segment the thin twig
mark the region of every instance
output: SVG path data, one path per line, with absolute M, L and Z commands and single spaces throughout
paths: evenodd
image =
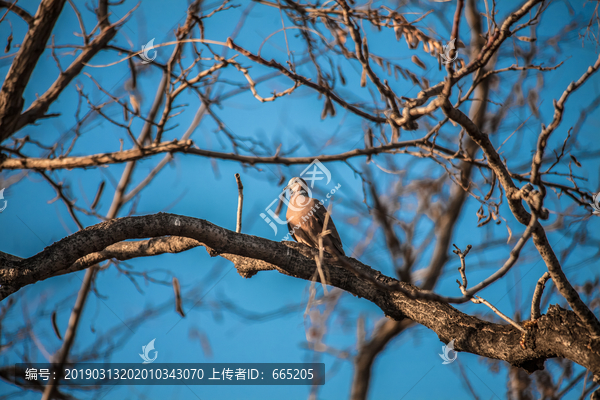
M 96 208 L 99 202 L 103 192 L 105 185 L 105 181 L 103 180 L 100 184 L 98 188 L 97 192 L 90 208 L 93 210 Z
M 549 272 L 545 272 L 542 276 L 537 282 L 532 301 L 531 312 L 531 320 L 534 321 L 538 319 L 541 315 L 540 304 L 543 292 L 546 283 L 550 278 Z
M 173 277 L 172 282 L 173 287 L 175 295 L 176 305 L 176 310 L 178 314 L 185 318 L 185 314 L 182 307 L 182 302 L 180 286 L 178 279 L 175 277 Z
M 242 219 L 243 197 L 243 187 L 239 172 L 234 175 L 236 176 L 235 177 L 238 189 L 238 201 L 237 216 L 236 231 L 237 233 L 241 233 L 242 225 Z
M 543 128 L 538 138 L 537 149 L 532 161 L 531 172 L 531 183 L 535 185 L 539 185 L 541 190 L 545 194 L 544 186 L 540 184 L 541 176 L 539 172 L 541 167 L 545 149 L 549 138 L 552 132 L 558 127 L 562 120 L 564 112 L 565 103 L 569 96 L 586 82 L 600 67 L 600 55 L 595 63 L 589 67 L 583 75 L 577 81 L 571 82 L 567 88 L 562 94 L 558 101 L 554 100 L 554 114 L 552 122 L 546 128 L 542 124 Z
M 452 252 L 460 256 L 461 266 L 459 269 L 462 279 L 462 283 L 457 280 L 457 282 L 462 293 L 466 296 L 467 294 L 467 282 L 465 270 L 465 257 L 472 247 L 469 244 L 464 252 L 459 249 L 456 245 L 453 246 L 457 249 Z M 486 300 L 476 295 L 470 301 L 476 304 L 484 304 L 489 307 L 492 311 L 518 329 L 524 333 L 528 332 L 524 328 L 507 316 L 500 311 L 494 306 Z
M 499 316 L 506 321 L 524 333 L 527 333 L 527 330 L 507 316 L 505 315 L 494 306 L 486 300 L 484 299 L 479 296 L 475 296 L 475 298 L 470 300 L 475 304 L 479 304 L 483 303 L 487 306 Z
M 330 202 L 326 213 L 322 231 L 318 236 L 318 240 L 319 254 L 315 259 L 317 265 L 317 269 L 320 277 L 324 293 L 327 294 L 327 290 L 326 286 L 327 282 L 323 270 L 323 262 L 324 252 L 323 241 L 323 237 L 331 233 L 327 230 L 327 226 L 330 218 L 332 206 L 332 202 Z
M 459 255 L 461 265 L 458 269 L 461 275 L 462 282 L 462 286 L 467 287 L 467 279 L 465 271 L 466 267 L 465 257 L 468 254 L 472 247 L 471 244 L 467 245 L 466 249 L 463 253 L 454 243 L 453 246 L 457 249 L 452 251 L 456 254 Z
M 56 310 L 54 311 L 53 312 L 51 318 L 53 329 L 56 335 L 59 339 L 60 340 L 62 340 L 62 336 L 58 327 L 57 321 L 56 320 L 57 314 Z

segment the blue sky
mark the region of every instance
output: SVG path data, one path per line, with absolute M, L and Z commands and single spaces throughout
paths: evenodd
M 348 397 L 352 373 L 352 362 L 306 350 L 305 313 L 309 283 L 272 272 L 260 273 L 250 279 L 241 278 L 228 260 L 210 257 L 202 247 L 187 252 L 132 260 L 125 263 L 137 272 L 150 271 L 152 277 L 169 281 L 175 275 L 183 286 L 185 319 L 174 312 L 173 288 L 139 279 L 143 294 L 113 266 L 101 273 L 86 306 L 72 354 L 86 354 L 92 343 L 115 327 L 97 350 L 105 361 L 138 362 L 142 346 L 156 337 L 155 347 L 160 353 L 160 362 L 298 362 L 320 360 L 326 364 L 328 383 L 318 392 L 321 399 Z M 277 237 L 258 215 L 281 192 L 280 171 L 288 178 L 298 175 L 306 166 L 242 165 L 232 161 L 217 161 L 217 167 L 207 158 L 178 155 L 142 194 L 135 213 L 139 216 L 164 211 L 203 219 L 235 231 L 237 196 L 234 174 L 240 172 L 244 186 L 243 232 L 275 240 L 283 238 L 281 229 Z M 274 149 L 281 142 L 283 152 L 300 145 L 293 155 L 303 156 L 322 153 L 332 154 L 363 146 L 363 121 L 337 106 L 337 117 L 320 120 L 323 103 L 309 88 L 299 88 L 293 95 L 270 103 L 260 103 L 248 92 L 225 101 L 215 111 L 234 135 L 251 138 Z M 458 363 L 441 365 L 442 344 L 435 333 L 418 325 L 392 341 L 374 366 L 370 398 L 424 399 L 429 398 L 460 399 L 470 396 L 461 381 Z M 77 229 L 62 202 L 53 200 L 56 192 L 38 175 L 33 172 L 5 190 L 8 207 L 0 216 L 0 251 L 27 258 Z M 561 45 L 562 54 L 545 47 L 536 62 L 552 65 L 565 60 L 563 68 L 543 75 L 546 84 L 541 96 L 540 119 L 536 119 L 526 107 L 512 107 L 508 119 L 510 123 L 492 142 L 499 144 L 524 120 L 524 127 L 508 142 L 509 166 L 529 163 L 542 123 L 552 120 L 552 101 L 598 57 L 595 44 L 573 38 Z M 61 346 L 51 327 L 50 314 L 58 308 L 58 325 L 64 331 L 84 270 L 31 285 L 13 295 L 18 302 L 3 322 L 12 329 L 24 324 L 26 315 L 43 312 L 33 331 L 41 345 L 31 351 L 43 363 L 45 352 L 53 353 Z M 182 398 L 221 399 L 307 398 L 309 387 L 157 386 L 112 388 L 103 398 Z M 156 44 L 174 40 L 174 29 L 184 21 L 186 1 L 144 1 L 115 39 L 119 46 L 138 49 L 154 37 Z M 489 237 L 507 239 L 506 223 L 477 228 L 477 202 L 469 202 L 464 208 L 452 242 L 463 248 L 473 244 L 468 281 L 476 283 L 493 273 L 508 255 L 507 245 L 487 251 L 476 246 Z M 519 308 L 527 319 L 532 290 L 546 268 L 530 242 L 517 266 L 503 279 L 482 292 L 482 296 L 511 317 Z M 365 238 L 369 222 L 363 218 L 353 223 L 352 217 L 365 214 L 360 180 L 345 163 L 327 163 L 334 182 L 343 184 L 334 201 L 334 217 L 348 254 Z M 17 136 L 27 136 L 51 145 L 74 126 L 78 98 L 75 84 L 82 86 L 96 104 L 107 100 L 90 79 L 81 74 L 49 109 L 63 115 L 23 129 Z M 368 333 L 384 314 L 374 305 L 344 292 L 328 325 L 325 342 L 339 350 L 350 350 L 356 347 L 356 318 L 365 317 Z M 555 250 L 571 249 L 563 267 L 574 284 L 599 275 L 597 266 L 586 260 L 596 249 L 572 243 L 568 235 L 582 229 L 597 237 L 598 223 L 594 217 L 548 233 Z M 107 180 L 107 190 L 100 201 L 99 214 L 107 213 L 114 189 L 111 182 L 120 178 L 124 163 L 100 169 L 61 171 L 52 175 L 69 184 L 69 193 L 82 206 L 91 203 L 100 180 Z M 435 59 L 408 50 L 405 42 L 396 42 L 392 31 L 379 35 L 367 28 L 371 52 L 385 55 L 416 73 L 421 72 L 409 59 L 414 53 L 427 63 L 426 77 L 434 84 L 444 78 Z M 460 353 L 458 357 L 480 398 L 504 398 L 506 391 L 506 368 L 490 373 L 487 362 L 475 355 Z M 80 155 L 119 150 L 119 138 L 125 138 L 125 149 L 132 146 L 123 133 L 98 118 L 86 125 L 71 154 Z M 255 53 L 265 38 L 282 26 L 277 9 L 256 5 L 235 42 Z M 600 94 L 600 77 L 596 75 L 569 99 L 564 121 L 551 140 L 549 148 L 557 148 L 588 102 Z M 49 87 L 59 72 L 49 50 L 42 57 L 25 92 L 25 105 Z M 124 95 L 124 85 L 130 75 L 127 62 L 104 68 L 85 68 L 103 87 Z M 206 20 L 206 38 L 225 42 L 247 4 Z M 231 146 L 207 116 L 191 137 L 199 148 L 230 152 Z M 381 165 L 410 166 L 407 178 L 443 174 L 441 168 L 428 161 L 416 161 L 409 155 L 375 158 Z M 390 276 L 394 271 L 380 230 L 360 260 Z M 564 2 L 556 2 L 545 13 L 538 31 L 539 42 L 555 34 L 569 14 Z M 338 92 L 353 101 L 372 101 L 367 89 L 356 90 L 360 77 L 359 65 L 344 61 L 344 71 L 348 84 Z M 192 91 L 177 102 L 190 104 L 174 121 L 180 125 L 164 135 L 165 141 L 182 137 L 200 103 Z M 78 26 L 72 10 L 67 4 L 54 30 L 56 43 L 81 43 L 71 32 Z M 149 68 L 140 73 L 138 85 L 143 96 L 142 110 L 147 112 L 161 77 L 158 70 Z M 595 111 L 587 120 L 575 146 L 580 150 L 596 150 L 600 115 Z M 459 295 L 456 284 L 458 259 L 451 259 L 435 291 L 448 295 Z M 264 58 L 286 62 L 284 34 L 272 36 L 261 49 Z M 599 187 L 597 158 L 584 159 L 578 173 L 589 180 L 581 185 L 594 192 Z M 134 175 L 134 185 L 143 179 L 163 156 L 141 160 Z M 262 96 L 290 87 L 290 81 L 277 78 L 257 87 Z M 1 354 L 2 365 L 21 361 L 27 345 L 23 344 Z M 466 304 L 456 308 L 492 321 L 498 319 L 482 306 Z M 409 82 L 389 80 L 400 95 L 416 96 L 419 89 Z M 516 75 L 492 89 L 491 100 L 499 102 L 505 97 Z M 385 191 L 398 179 L 373 167 L 380 191 Z M 21 41 L 27 26 L 19 18 L 9 15 L 16 44 Z M 169 309 L 136 324 L 129 320 L 152 306 Z M 107 64 L 122 58 L 115 52 L 104 51 L 92 60 L 91 65 Z M 448 29 L 431 18 L 420 24 L 437 30 L 441 41 L 449 36 Z M 126 0 L 123 5 L 111 7 L 114 22 L 136 4 Z M 524 232 L 506 207 L 501 208 L 514 235 Z M 77 1 L 89 33 L 96 17 Z M 499 5 L 499 21 L 518 3 L 512 1 Z M 129 331 L 124 343 L 112 352 L 104 347 Z M 210 343 L 211 353 L 205 351 L 193 332 L 202 332 Z M 240 81 L 244 78 L 233 69 L 224 70 L 222 78 Z M 551 194 L 548 203 L 565 208 L 570 202 Z M 0 25 L 0 42 L 4 43 L 11 31 L 7 23 Z M 172 47 L 160 47 L 157 60 L 168 60 Z M 0 59 L 0 73 L 7 73 L 12 57 Z M 16 388 L 0 382 L 0 395 L 15 392 Z M 412 213 L 416 200 L 407 199 L 402 212 Z M 256 78 L 269 70 L 254 65 L 250 71 Z M 523 88 L 536 87 L 536 76 L 532 73 Z M 461 38 L 469 39 L 468 24 L 461 23 Z M 22 7 L 34 14 L 36 2 L 23 2 Z M 99 222 L 95 218 L 79 215 L 86 226 Z M 349 163 L 360 170 L 365 158 L 355 158 Z M 429 222 L 425 221 L 416 235 L 422 240 Z M 301 66 L 299 72 L 315 76 L 312 67 Z M 19 173 L 1 172 L 0 183 Z M 419 132 L 403 132 L 403 140 L 423 134 Z M 455 5 L 436 5 L 452 15 Z M 245 317 L 224 306 L 235 303 Z M 426 253 L 416 269 L 425 267 L 430 256 Z M 512 58 L 499 61 L 498 68 L 512 64 Z M 298 44 L 289 30 L 290 49 Z M 583 15 L 591 9 L 573 5 Z M 139 120 L 131 126 L 135 132 L 142 128 Z M 506 43 L 502 50 L 508 54 L 513 45 Z M 34 392 L 22 398 L 38 398 Z M 547 225 L 557 221 L 553 214 Z M 565 301 L 555 296 L 552 303 Z M 63 67 L 71 59 L 62 58 Z M 89 111 L 85 102 L 81 113 Z M 120 217 L 130 212 L 126 206 Z

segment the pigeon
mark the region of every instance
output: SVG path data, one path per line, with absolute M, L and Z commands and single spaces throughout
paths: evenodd
M 289 231 L 292 232 L 292 236 L 297 242 L 302 243 L 314 248 L 319 248 L 319 235 L 323 232 L 327 211 L 323 203 L 316 199 L 309 197 L 307 190 L 308 188 L 303 178 L 295 177 L 289 181 L 287 186 L 283 190 L 290 189 L 290 196 L 286 218 L 288 222 Z M 326 228 L 327 234 L 323 236 L 323 249 L 328 253 L 335 256 L 345 255 L 340 237 L 331 216 L 329 216 Z

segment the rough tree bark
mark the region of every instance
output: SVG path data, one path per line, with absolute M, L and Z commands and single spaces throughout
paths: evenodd
M 275 242 L 262 238 L 230 231 L 204 220 L 171 214 L 161 213 L 153 215 L 121 218 L 94 225 L 62 239 L 32 257 L 18 261 L 8 257 L 2 257 L 0 271 L 0 299 L 4 299 L 24 286 L 52 277 L 66 269 L 82 269 L 109 257 L 129 259 L 143 249 L 161 245 L 164 250 L 173 244 L 172 251 L 189 248 L 191 238 L 204 245 L 212 256 L 221 256 L 233 262 L 241 276 L 249 277 L 260 271 L 274 270 L 296 278 L 311 280 L 317 267 L 313 259 L 319 251 L 294 242 Z M 419 289 L 411 284 L 397 281 L 354 259 L 347 259 L 354 269 L 370 276 L 383 286 L 398 285 L 413 296 L 380 288 L 358 277 L 346 269 L 334 266 L 329 258 L 330 279 L 328 283 L 374 303 L 389 317 L 398 321 L 409 319 L 434 331 L 443 342 L 448 343 L 455 338 L 455 349 L 509 362 L 530 372 L 542 369 L 545 359 L 553 357 L 564 357 L 586 367 L 596 375 L 600 375 L 600 340 L 593 337 L 574 312 L 553 306 L 529 328 L 530 332 L 522 347 L 522 333 L 510 325 L 494 324 L 463 313 L 446 303 L 418 298 Z M 135 244 L 119 244 L 124 240 L 167 236 L 172 236 L 151 243 L 146 241 Z M 108 247 L 117 244 L 103 255 L 99 254 Z M 150 254 L 156 254 L 157 250 L 150 250 Z

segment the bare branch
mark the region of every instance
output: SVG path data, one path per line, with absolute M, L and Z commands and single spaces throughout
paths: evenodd
M 30 27 L 33 23 L 33 17 L 26 11 L 20 7 L 16 5 L 17 1 L 15 1 L 11 3 L 7 1 L 0 1 L 0 9 L 3 8 L 7 8 L 8 10 L 13 12 L 23 19 Z
M 75 77 L 80 73 L 87 62 L 88 62 L 113 39 L 117 32 L 117 28 L 125 22 L 137 6 L 131 10 L 120 20 L 113 24 L 108 28 L 101 31 L 81 52 L 63 73 L 62 72 L 47 91 L 36 99 L 23 114 L 19 116 L 13 128 L 13 132 L 5 131 L 0 136 L 0 141 L 4 140 L 14 132 L 29 124 L 33 123 L 44 115 L 52 104 Z
M 447 99 L 443 105 L 444 112 L 453 120 L 461 125 L 469 135 L 482 149 L 487 157 L 488 163 L 498 177 L 505 191 L 511 211 L 521 224 L 529 224 L 532 217 L 524 208 L 521 202 L 520 192 L 515 186 L 506 167 L 502 162 L 498 154 L 489 140 L 488 136 L 482 133 L 472 121 L 458 109 L 453 108 Z M 558 290 L 565 298 L 571 307 L 579 317 L 588 327 L 594 336 L 600 337 L 600 323 L 594 314 L 581 299 L 563 272 L 559 261 L 554 252 L 540 223 L 536 221 L 535 226 L 532 232 L 534 243 L 546 265 L 551 276 Z M 531 204 L 532 208 L 541 207 L 541 199 L 539 195 L 533 196 Z M 537 213 L 543 213 L 542 209 L 537 209 Z
M 558 126 L 562 120 L 563 116 L 565 103 L 569 96 L 586 82 L 590 76 L 596 72 L 600 67 L 600 55 L 594 65 L 590 66 L 585 73 L 581 76 L 579 80 L 570 83 L 566 90 L 562 94 L 558 101 L 554 101 L 554 106 L 555 110 L 552 122 L 547 127 L 543 127 L 542 131 L 538 137 L 537 150 L 532 160 L 531 173 L 531 183 L 540 186 L 543 194 L 545 194 L 545 190 L 541 184 L 540 179 L 541 177 L 539 173 L 548 139 L 552 133 Z
M 30 28 L 22 42 L 19 51 L 15 57 L 7 74 L 0 92 L 0 143 L 16 131 L 16 125 L 24 105 L 23 93 L 33 71 L 40 57 L 44 50 L 56 22 L 61 12 L 66 0 L 42 0 L 34 18 L 35 22 Z
M 464 296 L 468 296 L 467 289 L 467 281 L 465 269 L 465 258 L 471 249 L 471 245 L 468 245 L 465 251 L 461 251 L 456 245 L 453 246 L 457 248 L 454 251 L 455 254 L 459 255 L 461 264 L 459 270 L 462 279 L 462 283 L 457 280 L 460 289 Z M 525 333 L 527 331 L 521 326 L 501 312 L 494 306 L 486 300 L 479 296 L 473 296 L 470 301 L 477 304 L 484 304 L 487 306 L 495 313 L 503 319 L 521 331 Z
M 53 362 L 56 366 L 56 370 L 62 371 L 64 365 L 67 361 L 70 350 L 74 342 L 77 330 L 86 300 L 95 275 L 96 268 L 92 267 L 87 270 L 75 304 L 72 311 L 62 345 L 58 352 L 53 357 Z M 49 381 L 42 396 L 42 400 L 48 400 L 52 399 L 56 390 L 59 379 Z
M 185 317 L 185 314 L 183 310 L 182 304 L 181 291 L 179 281 L 176 277 L 173 277 L 172 282 L 173 287 L 175 296 L 176 303 L 176 307 L 175 308 L 177 313 L 181 315 L 181 317 Z
M 219 254 L 234 261 L 241 273 L 269 269 L 275 269 L 284 274 L 307 280 L 311 280 L 316 268 L 314 259 L 318 251 L 301 244 L 286 242 L 280 243 L 253 236 L 232 232 L 199 219 L 169 214 L 158 214 L 140 217 L 127 217 L 101 223 L 78 232 L 50 246 L 35 256 L 16 262 L 5 262 L 0 272 L 1 281 L 0 295 L 4 298 L 23 286 L 49 277 L 69 267 L 80 258 L 124 240 L 139 238 L 170 235 L 187 237 L 203 243 L 213 255 Z M 535 349 L 520 347 L 520 331 L 511 326 L 492 324 L 464 314 L 444 303 L 424 299 L 413 300 L 399 292 L 383 291 L 342 268 L 337 267 L 327 258 L 330 279 L 328 283 L 351 292 L 376 304 L 388 315 L 397 320 L 408 318 L 435 331 L 442 340 L 448 342 L 456 336 L 455 349 L 507 361 L 513 365 L 532 371 L 542 368 L 544 358 L 559 356 L 568 358 L 586 367 L 596 374 L 600 373 L 600 355 L 589 351 L 590 334 L 573 313 L 551 306 L 546 315 L 538 319 L 537 328 L 531 331 L 536 343 Z M 353 259 L 347 260 L 354 268 L 372 276 L 383 285 L 402 286 L 406 291 L 415 293 L 420 290 L 409 284 L 396 281 Z
M 546 271 L 538 281 L 536 285 L 532 300 L 531 313 L 531 321 L 535 321 L 540 317 L 541 313 L 540 308 L 540 304 L 544 288 L 546 283 L 550 278 L 550 274 Z
M 235 173 L 235 177 L 238 189 L 238 203 L 237 214 L 236 231 L 237 233 L 241 233 L 242 225 L 242 219 L 243 197 L 243 187 L 239 173 Z
M 351 400 L 365 400 L 367 397 L 372 369 L 372 366 L 376 356 L 381 353 L 390 340 L 396 336 L 414 323 L 410 319 L 405 319 L 398 321 L 386 318 L 381 325 L 376 326 L 374 333 L 368 341 L 359 347 L 358 353 L 354 359 L 354 377 L 352 383 Z

